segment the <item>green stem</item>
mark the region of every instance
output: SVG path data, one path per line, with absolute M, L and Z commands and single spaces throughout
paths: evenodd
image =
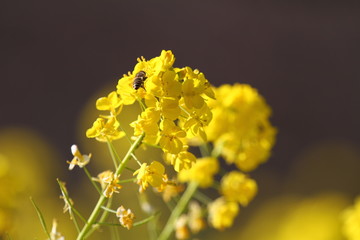
M 118 182 L 119 184 L 131 182 L 134 182 L 138 179 L 136 178 L 132 178 L 128 179 L 120 180 Z
M 102 194 L 101 190 L 99 188 L 93 180 L 91 175 L 86 167 L 86 166 L 83 168 L 87 176 L 91 182 L 92 184 L 100 195 Z
M 102 194 L 99 198 L 99 199 L 88 220 L 79 234 L 77 238 L 77 240 L 84 240 L 87 233 L 91 229 L 97 218 L 101 210 L 103 205 L 107 198 Z M 127 163 L 131 158 L 131 154 L 139 147 L 143 139 L 145 134 L 143 132 L 143 134 L 138 137 L 138 138 L 132 145 L 116 170 L 116 175 L 118 176 L 124 170 Z
M 110 141 L 108 139 L 107 143 L 109 151 L 111 155 L 111 157 L 113 161 L 115 168 L 117 168 L 118 167 L 117 162 L 117 161 L 119 158 L 116 153 L 116 155 L 115 156 L 115 152 L 112 145 Z
M 140 145 L 145 135 L 145 133 L 144 133 L 138 137 L 138 138 L 133 144 L 130 148 L 129 150 L 122 161 L 121 162 L 117 169 L 115 174 L 118 175 L 123 171 L 126 166 L 127 162 L 131 159 L 133 153 Z
M 188 186 L 186 190 L 180 199 L 174 210 L 172 212 L 163 230 L 158 238 L 158 240 L 167 240 L 170 236 L 174 229 L 176 220 L 177 220 L 186 207 L 189 201 L 195 192 L 196 192 L 198 184 L 194 182 L 191 182 Z
M 213 200 L 201 192 L 200 191 L 196 191 L 194 195 L 194 198 L 201 202 L 202 203 L 206 205 L 210 203 Z
M 105 221 L 105 220 L 107 217 L 109 212 L 107 211 L 103 211 L 102 215 L 99 220 L 99 222 L 101 222 Z M 86 237 L 90 236 L 96 229 L 96 227 L 93 227 L 86 235 Z M 108 200 L 107 204 L 105 208 L 109 208 L 108 209 L 110 208 L 112 203 L 112 199 L 111 198 L 109 199 Z M 103 209 L 103 206 L 102 207 Z

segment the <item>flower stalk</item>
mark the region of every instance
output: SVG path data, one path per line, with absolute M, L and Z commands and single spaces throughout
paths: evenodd
M 107 198 L 106 196 L 102 194 L 99 198 L 99 199 L 88 220 L 79 234 L 77 238 L 77 240 L 84 240 L 87 233 L 92 227 L 96 222 L 96 220 L 102 208 L 101 208 L 104 204 Z M 140 146 L 142 141 L 144 137 L 144 133 L 137 138 L 137 139 L 132 145 L 125 156 L 116 170 L 117 175 L 121 174 L 124 169 L 125 169 L 126 165 L 131 158 L 132 153 Z
M 163 230 L 160 235 L 159 234 L 158 240 L 167 240 L 170 236 L 171 234 L 174 230 L 176 221 L 185 209 L 190 200 L 196 191 L 198 186 L 199 185 L 195 182 L 190 182 L 186 190 L 180 199 L 178 203 L 172 212 Z

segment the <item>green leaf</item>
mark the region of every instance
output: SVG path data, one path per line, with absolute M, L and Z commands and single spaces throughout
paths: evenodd
M 45 221 L 43 216 L 40 210 L 33 200 L 31 196 L 30 198 L 30 202 L 31 201 L 37 213 L 41 223 L 43 229 L 46 234 L 49 238 L 50 240 L 50 235 L 47 229 Z

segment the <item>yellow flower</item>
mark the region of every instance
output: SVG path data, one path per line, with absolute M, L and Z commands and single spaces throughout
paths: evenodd
M 97 100 L 96 103 L 96 108 L 99 110 L 108 110 L 113 114 L 111 115 L 115 116 L 119 114 L 122 108 L 122 101 L 121 99 L 115 91 L 113 91 L 106 97 L 102 97 Z M 119 108 L 119 110 L 115 110 L 118 108 Z
M 141 99 L 146 94 L 144 89 L 142 88 L 136 90 L 133 88 L 133 84 L 135 76 L 137 72 L 132 73 L 134 74 L 129 73 L 128 75 L 124 75 L 118 82 L 117 87 L 117 93 L 120 95 L 124 105 L 130 105 L 134 103 L 137 99 Z
M 203 217 L 202 210 L 200 206 L 197 202 L 193 201 L 189 203 L 188 222 L 191 232 L 195 234 L 199 232 L 207 226 Z
M 175 125 L 173 121 L 166 119 L 165 119 L 161 122 L 162 130 L 160 134 L 160 139 L 159 143 L 162 149 L 166 152 L 173 153 L 171 154 L 176 154 L 180 152 L 182 150 L 183 146 L 181 139 L 186 137 L 186 133 L 182 129 Z
M 231 201 L 235 201 L 239 202 L 242 206 L 247 206 L 249 202 L 253 199 L 257 192 L 257 185 L 255 181 L 249 178 L 244 174 L 240 172 L 236 171 L 232 171 L 224 176 L 221 181 L 221 192 L 227 200 Z
M 168 202 L 174 197 L 178 196 L 179 194 L 180 193 L 184 191 L 184 186 L 181 184 L 177 184 L 175 183 L 169 184 L 170 183 L 166 184 L 160 189 L 157 190 L 160 192 L 161 192 L 162 196 L 164 202 Z
M 125 134 L 123 131 L 119 131 L 118 129 L 120 125 L 120 124 L 116 119 L 115 117 L 110 117 L 106 119 L 102 117 L 98 117 L 100 118 L 97 118 L 92 127 L 86 131 L 86 136 L 89 138 L 97 138 L 95 139 L 101 142 L 113 141 L 114 140 L 119 139 L 125 136 Z
M 158 97 L 167 96 L 175 97 L 180 96 L 181 90 L 181 85 L 176 79 L 176 73 L 172 68 L 175 58 L 171 51 L 165 51 L 163 50 L 160 56 L 146 61 L 144 57 L 138 58 L 138 62 L 134 68 L 133 72 L 129 72 L 128 74 L 123 76 L 118 82 L 117 91 L 120 95 L 125 105 L 133 104 L 135 100 L 145 98 L 149 94 L 151 94 Z M 146 78 L 144 82 L 144 89 L 140 87 L 137 91 L 133 87 L 134 78 L 139 71 L 144 71 L 146 74 Z
M 209 215 L 208 219 L 211 225 L 215 228 L 219 230 L 223 230 L 232 226 L 235 217 L 238 215 L 239 211 L 239 207 L 237 203 L 236 202 L 228 201 L 227 202 L 223 197 L 217 199 L 208 205 L 208 209 Z
M 120 191 L 117 191 L 123 187 L 119 184 L 118 185 L 119 177 L 120 176 L 116 176 L 113 172 L 108 170 L 109 171 L 105 171 L 99 174 L 97 179 L 93 179 L 95 180 L 99 182 L 100 182 L 101 186 L 104 191 L 103 193 L 107 198 L 111 198 L 114 192 L 118 193 Z
M 133 221 L 135 217 L 134 213 L 132 213 L 131 209 L 127 209 L 127 211 L 122 205 L 117 209 L 116 216 L 119 217 L 120 224 L 124 227 L 126 227 L 129 231 L 133 224 Z
M 244 171 L 250 171 L 256 168 L 259 164 L 264 162 L 269 158 L 271 150 L 275 141 L 276 129 L 270 124 L 269 119 L 271 113 L 271 109 L 266 103 L 263 97 L 253 88 L 245 84 L 236 84 L 232 86 L 228 85 L 223 85 L 215 90 L 217 101 L 209 100 L 208 102 L 209 106 L 212 110 L 213 117 L 211 122 L 205 130 L 209 141 L 214 142 L 214 147 L 221 151 L 222 155 L 228 163 L 235 163 L 238 168 Z
M 174 170 L 178 172 L 182 170 L 183 169 L 190 169 L 192 166 L 196 161 L 196 157 L 191 153 L 187 151 L 188 147 L 187 145 L 184 145 L 182 151 L 177 154 L 173 154 L 166 152 L 164 154 L 164 159 L 169 163 L 174 166 Z
M 195 109 L 191 111 L 189 111 L 190 115 L 189 116 L 185 121 L 184 125 L 184 129 L 186 129 L 188 137 L 189 136 L 196 137 L 196 136 L 200 136 L 203 141 L 206 142 L 207 141 L 207 137 L 205 132 L 204 127 L 208 126 L 212 119 L 212 115 L 211 111 L 208 106 L 205 104 L 199 109 Z
M 79 150 L 76 144 L 71 146 L 71 151 L 74 157 L 71 161 L 72 162 L 67 161 L 68 164 L 70 164 L 69 166 L 69 170 L 71 170 L 77 165 L 81 168 L 82 168 L 89 163 L 91 156 L 92 156 L 91 153 L 88 155 L 82 155 Z
M 359 240 L 360 238 L 360 197 L 358 198 L 357 198 L 354 205 L 345 209 L 342 215 L 343 223 L 344 223 L 343 228 L 343 233 L 347 238 L 349 240 Z
M 195 108 L 201 108 L 204 104 L 204 99 L 201 95 L 205 93 L 210 97 L 213 97 L 210 86 L 208 82 L 203 73 L 196 69 L 192 70 L 190 67 L 186 67 L 182 69 L 176 69 L 183 80 L 182 89 L 182 94 L 186 107 L 190 109 Z
M 169 51 L 163 50 L 162 50 L 161 54 L 159 57 L 158 61 L 156 61 L 155 66 L 156 71 L 163 72 L 167 70 L 168 69 L 172 68 L 173 65 L 175 61 L 175 57 L 172 52 L 173 51 L 167 50 Z
M 153 161 L 148 167 L 147 163 L 143 163 L 139 169 L 135 171 L 133 175 L 137 175 L 138 185 L 139 183 L 140 187 L 139 191 L 141 192 L 145 190 L 148 186 L 149 184 L 154 187 L 160 187 L 164 182 L 164 176 L 165 170 L 164 166 L 160 163 L 156 161 Z
M 187 239 L 190 237 L 190 233 L 187 226 L 186 227 L 188 218 L 185 214 L 183 214 L 176 220 L 175 225 L 175 233 L 176 239 L 183 240 Z
M 198 183 L 200 187 L 205 188 L 210 187 L 213 183 L 213 179 L 214 175 L 218 172 L 219 168 L 219 165 L 217 159 L 209 157 L 205 158 L 203 158 L 197 159 L 196 163 L 188 170 L 181 170 L 178 175 L 178 180 L 181 182 L 196 182 Z
M 166 70 L 168 71 L 158 73 L 158 74 L 148 78 L 145 84 L 145 87 L 149 93 L 150 93 L 157 97 L 179 97 L 181 94 L 181 83 L 177 80 L 177 76 L 175 71 L 173 70 Z
M 148 107 L 145 111 L 141 113 L 137 120 L 131 123 L 130 126 L 134 128 L 134 136 L 138 136 L 145 132 L 145 137 L 144 142 L 151 144 L 157 144 L 158 139 L 158 134 L 159 130 L 158 123 L 160 120 L 160 112 L 153 107 Z
M 179 116 L 181 112 L 179 105 L 179 101 L 177 98 L 171 97 L 163 97 L 159 99 L 158 99 L 154 96 L 150 94 L 149 93 L 146 97 L 145 102 L 148 107 L 152 107 L 156 108 L 156 110 L 160 111 L 161 115 L 165 118 L 172 120 L 176 120 Z

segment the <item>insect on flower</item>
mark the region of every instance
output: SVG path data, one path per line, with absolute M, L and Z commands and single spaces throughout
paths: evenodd
M 138 90 L 140 87 L 145 89 L 144 86 L 144 81 L 145 81 L 147 77 L 146 78 L 146 73 L 143 71 L 139 71 L 141 72 L 138 72 L 135 76 L 133 83 L 133 88 L 136 90 Z

